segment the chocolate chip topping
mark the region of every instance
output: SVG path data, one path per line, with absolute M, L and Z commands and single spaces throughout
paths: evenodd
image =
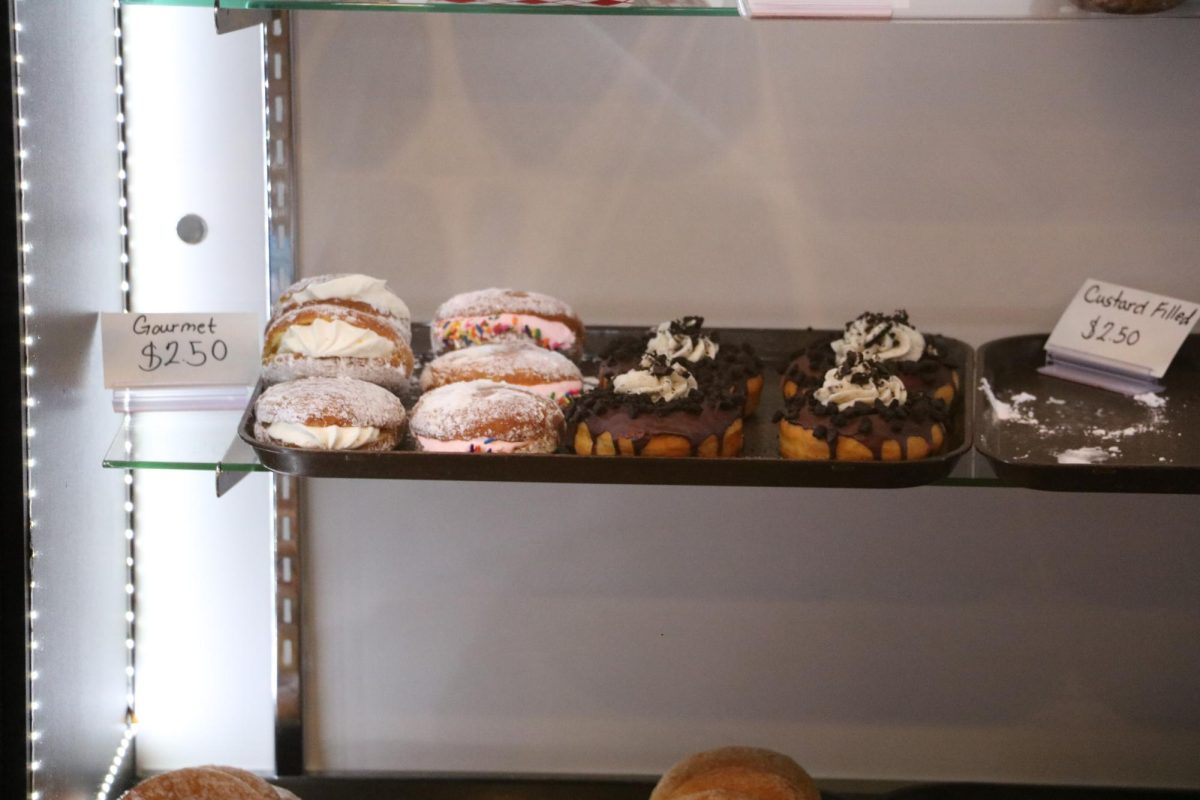
M 945 425 L 952 417 L 944 401 L 922 393 L 912 395 L 903 404 L 896 400 L 887 403 L 877 400 L 873 403 L 859 402 L 844 410 L 838 410 L 836 405 L 822 403 L 810 394 L 799 394 L 787 400 L 776 421 L 785 420 L 791 424 L 811 429 L 815 438 L 830 442 L 832 453 L 838 436 L 854 438 L 872 451 L 877 459 L 881 458 L 883 443 L 889 439 L 899 441 L 903 453 L 907 453 L 907 437 L 914 436 L 930 440 L 932 427 L 936 424 Z
M 722 344 L 715 358 L 705 358 L 693 363 L 679 358 L 696 379 L 701 389 L 706 392 L 715 391 L 729 395 L 744 394 L 747 380 L 762 374 L 763 364 L 751 344 L 745 342 L 739 346 Z M 639 336 L 625 336 L 615 339 L 602 351 L 598 375 L 602 385 L 609 383 L 615 376 L 638 368 L 648 345 L 655 332 L 653 330 Z M 719 343 L 719 335 L 702 331 L 704 317 L 699 316 L 686 316 L 670 322 L 670 332 L 695 338 L 703 335 Z

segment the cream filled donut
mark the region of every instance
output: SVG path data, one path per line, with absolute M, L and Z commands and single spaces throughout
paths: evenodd
M 402 404 L 393 394 L 376 385 L 347 377 L 329 378 L 313 377 L 277 384 L 262 391 L 255 404 L 255 438 L 262 442 L 310 450 L 330 450 L 385 451 L 394 449 L 402 438 L 406 421 L 406 413 Z
M 488 380 L 474 380 L 443 385 L 422 395 L 412 411 L 410 429 L 418 449 L 431 452 L 520 453 L 550 453 L 558 448 L 564 427 L 564 417 L 557 403 L 545 397 L 512 385 Z
M 278 317 L 301 306 L 317 304 L 328 304 L 337 305 L 390 318 L 403 334 L 406 343 L 411 344 L 411 316 L 407 304 L 387 288 L 385 280 L 362 274 L 339 273 L 309 277 L 296 282 L 281 294 L 272 313 L 272 317 Z
M 427 391 L 447 384 L 483 379 L 520 386 L 564 405 L 582 391 L 582 375 L 578 367 L 562 354 L 522 341 L 507 341 L 482 345 L 446 352 L 429 363 L 422 372 L 420 382 L 422 390 Z
M 570 306 L 560 300 L 543 294 L 510 289 L 491 288 L 455 295 L 437 309 L 430 327 L 431 343 L 434 352 L 463 348 L 504 339 L 524 339 L 544 348 L 561 352 L 577 357 L 582 353 L 584 334 L 582 323 Z
M 413 364 L 413 355 L 402 329 L 393 319 L 334 304 L 312 304 L 298 307 L 272 320 L 266 331 L 262 357 L 264 380 L 271 383 L 303 377 L 352 377 L 371 382 L 396 392 L 408 390 Z

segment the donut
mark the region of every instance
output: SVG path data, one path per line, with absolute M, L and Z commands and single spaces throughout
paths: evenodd
M 865 312 L 845 325 L 842 333 L 821 337 L 796 354 L 783 372 L 782 389 L 785 399 L 819 387 L 828 369 L 842 364 L 851 353 L 863 358 L 878 361 L 900 378 L 910 392 L 923 392 L 943 399 L 948 405 L 953 403 L 959 391 L 959 372 L 947 356 L 949 349 L 943 337 L 924 334 L 911 325 L 907 312 L 899 310 L 890 316 L 875 312 Z
M 690 755 L 672 766 L 657 783 L 650 796 L 650 800 L 778 800 L 820 800 L 820 794 L 809 774 L 789 757 L 771 750 L 749 747 L 725 747 Z
M 569 359 L 560 353 L 542 348 L 525 341 L 504 341 L 446 352 L 429 363 L 421 373 L 420 386 L 425 391 L 447 384 L 482 379 L 517 385 L 565 405 L 582 391 L 582 375 L 578 367 Z
M 945 401 L 922 393 L 909 395 L 901 380 L 872 361 L 859 361 L 853 356 L 844 365 L 829 370 L 821 387 L 811 392 L 794 395 L 776 415 L 780 433 L 780 453 L 784 458 L 806 460 L 881 461 L 918 460 L 940 452 L 945 442 L 948 413 Z
M 396 295 L 387 289 L 385 280 L 362 274 L 338 273 L 309 277 L 296 282 L 282 292 L 272 312 L 272 317 L 278 317 L 304 305 L 321 304 L 337 305 L 390 318 L 404 335 L 406 343 L 411 344 L 411 317 L 407 305 Z
M 700 457 L 737 456 L 742 452 L 744 395 L 724 391 L 704 391 L 682 362 L 645 354 L 639 368 L 614 377 L 609 386 L 581 396 L 568 409 L 568 439 L 575 453 L 582 455 L 599 455 Z
M 550 453 L 559 446 L 564 426 L 564 416 L 556 402 L 526 389 L 490 380 L 475 380 L 446 384 L 423 394 L 412 411 L 410 428 L 419 450 L 433 452 L 513 453 Z
M 413 354 L 402 329 L 393 319 L 338 305 L 320 303 L 301 306 L 273 319 L 266 329 L 262 358 L 264 380 L 269 383 L 309 376 L 332 377 L 344 376 L 369 381 L 399 393 L 408 390 L 413 364 Z
M 122 800 L 202 800 L 263 800 L 264 796 L 255 787 L 239 777 L 211 767 L 194 767 L 175 770 L 149 778 L 122 795 Z
M 207 765 L 207 769 L 215 770 L 234 777 L 253 790 L 260 800 L 278 800 L 279 796 L 274 787 L 269 784 L 262 778 L 246 770 L 234 767 L 217 765 Z
M 612 342 L 601 355 L 598 373 L 599 385 L 604 388 L 617 375 L 637 368 L 643 354 L 650 353 L 685 362 L 689 370 L 705 390 L 728 391 L 746 396 L 743 416 L 751 416 L 758 406 L 764 384 L 763 367 L 752 346 L 747 343 L 739 347 L 720 343 L 718 334 L 702 333 L 704 317 L 687 316 L 661 324 L 644 335 L 620 337 Z
M 785 400 L 801 392 L 808 393 L 820 387 L 828 370 L 837 366 L 835 354 L 831 346 L 834 340 L 840 338 L 840 334 L 830 334 L 820 336 L 801 350 L 792 354 L 789 363 L 782 371 L 781 385 Z
M 405 408 L 394 395 L 377 385 L 347 377 L 327 378 L 315 377 L 295 380 L 270 386 L 260 394 L 255 403 L 255 438 L 265 443 L 314 450 L 388 451 L 396 448 L 402 438 L 406 420 Z
M 504 339 L 523 339 L 545 348 L 578 357 L 582 354 L 584 331 L 582 323 L 569 305 L 555 298 L 539 293 L 497 288 L 491 288 L 457 295 L 444 302 L 436 311 L 430 327 L 431 343 L 434 352 L 463 348 Z

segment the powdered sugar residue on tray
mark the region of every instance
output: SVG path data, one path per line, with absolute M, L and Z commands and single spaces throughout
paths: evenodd
M 1157 437 L 1183 435 L 1171 431 L 1166 398 L 1150 393 L 1129 399 L 1127 408 L 1120 408 L 1120 400 L 1105 407 L 1099 403 L 1078 399 L 1067 400 L 1051 396 L 1039 397 L 1024 390 L 1012 394 L 998 393 L 984 377 L 979 384 L 980 391 L 988 401 L 995 423 L 1000 427 L 1019 425 L 1033 429 L 1044 457 L 1061 464 L 1092 464 L 1110 461 L 1119 462 L 1128 457 L 1125 451 L 1142 453 L 1145 441 L 1134 444 L 1134 438 L 1146 436 Z M 1155 463 L 1173 463 L 1173 458 L 1154 454 Z M 1023 459 L 1035 455 L 1031 451 L 1012 458 Z
M 1165 398 L 1157 394 L 1150 392 L 1136 395 L 1132 398 L 1139 403 L 1153 409 L 1159 409 L 1165 407 L 1167 403 Z
M 1021 408 L 1021 406 L 1037 399 L 1034 395 L 1022 392 L 1013 396 L 1006 402 L 999 399 L 996 395 L 987 379 L 983 378 L 980 382 L 980 388 L 987 398 L 992 409 L 994 417 L 999 421 L 1009 421 L 1021 424 L 1038 425 L 1038 421 L 1030 411 Z
M 1056 457 L 1059 464 L 1093 464 L 1103 462 L 1120 453 L 1119 448 L 1115 447 L 1103 448 L 1091 446 L 1066 450 L 1057 454 Z

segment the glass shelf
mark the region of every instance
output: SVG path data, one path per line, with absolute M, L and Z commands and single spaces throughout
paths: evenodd
M 265 471 L 253 451 L 236 434 L 242 411 L 173 412 L 141 412 L 124 416 L 102 463 L 106 468 L 217 471 L 236 473 Z
M 539 3 L 454 2 L 450 0 L 423 2 L 407 0 L 217 0 L 218 8 L 233 10 L 336 10 L 419 11 L 432 12 L 633 15 L 733 16 L 739 15 L 737 0 L 633 0 L 616 5 L 566 5 L 560 0 L 545 0 Z M 995 22 L 1148 19 L 1161 18 L 1200 18 L 1200 0 L 1188 0 L 1175 9 L 1150 15 L 1107 14 L 1081 11 L 1066 0 L 894 0 L 892 17 L 894 21 L 963 22 Z M 167 6 L 213 7 L 213 0 L 125 0 L 127 4 Z

